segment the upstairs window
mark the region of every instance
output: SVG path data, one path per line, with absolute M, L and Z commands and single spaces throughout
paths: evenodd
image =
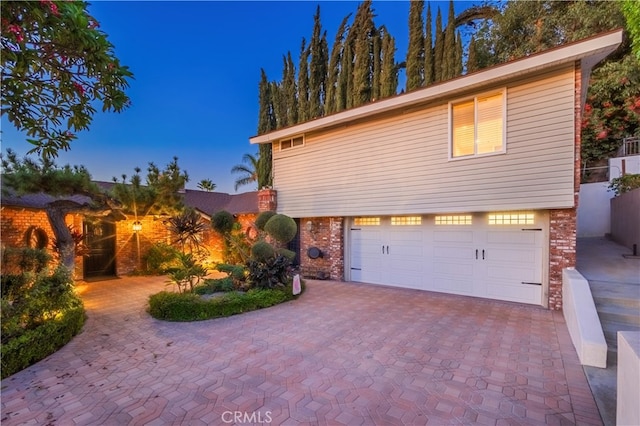
M 280 150 L 283 150 L 304 145 L 304 137 L 302 136 L 297 136 L 299 137 L 290 138 L 282 140 L 279 142 L 280 146 Z
M 454 158 L 478 156 L 505 152 L 505 94 L 504 90 L 499 92 L 481 95 L 449 104 L 450 128 L 450 157 Z

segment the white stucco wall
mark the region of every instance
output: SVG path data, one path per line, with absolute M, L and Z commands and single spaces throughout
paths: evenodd
M 611 158 L 609 161 L 610 180 L 621 176 L 623 167 L 622 164 L 624 160 L 624 168 L 626 174 L 640 174 L 640 155 L 633 156 L 621 157 L 615 158 Z
M 564 268 L 563 273 L 563 313 L 571 339 L 578 355 L 581 364 L 601 368 L 607 368 L 607 345 L 588 282 L 578 271 L 572 268 Z
M 580 184 L 579 200 L 577 214 L 577 237 L 600 237 L 610 233 L 610 199 L 614 196 L 613 192 L 608 190 L 609 182 L 598 182 L 596 183 Z
M 640 401 L 640 332 L 618 332 L 618 355 L 617 378 L 617 425 L 640 425 L 640 406 L 637 401 Z

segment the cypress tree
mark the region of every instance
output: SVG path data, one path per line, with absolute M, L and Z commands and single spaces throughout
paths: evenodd
M 447 24 L 445 31 L 444 39 L 443 56 L 441 66 L 442 70 L 441 72 L 442 80 L 447 80 L 453 78 L 455 75 L 456 52 L 455 37 L 455 16 L 453 0 L 450 0 Z
M 336 112 L 342 111 L 350 107 L 351 101 L 351 95 L 350 97 L 352 83 L 353 61 L 353 50 L 348 36 L 343 46 L 342 58 L 341 59 L 340 73 L 338 79 L 338 84 L 336 94 Z
M 439 8 L 438 9 L 436 20 L 435 38 L 434 57 L 434 77 L 436 82 L 442 81 L 442 66 L 444 46 L 444 42 L 442 28 L 442 21 L 441 12 Z
M 275 124 L 272 112 L 272 103 L 270 93 L 270 86 L 264 69 L 261 69 L 261 79 L 259 85 L 259 107 L 258 134 L 263 134 L 275 129 Z M 259 144 L 259 156 L 257 173 L 258 189 L 272 186 L 272 148 L 271 144 Z
M 286 85 L 288 76 L 288 66 L 287 57 L 283 55 L 283 66 L 282 79 L 280 83 L 278 89 L 278 96 L 279 98 L 278 103 L 280 106 L 280 110 L 276 114 L 278 121 L 278 128 L 285 127 L 289 125 L 289 119 L 287 89 Z
M 331 52 L 327 73 L 326 86 L 326 92 L 324 108 L 325 115 L 333 113 L 338 110 L 337 105 L 338 78 L 340 74 L 340 64 L 342 56 L 343 46 L 343 42 L 347 26 L 347 21 L 351 15 L 347 15 L 342 21 L 336 34 Z
M 392 96 L 396 94 L 398 83 L 398 74 L 395 62 L 395 41 L 391 35 L 384 28 L 383 35 L 381 53 L 382 58 L 381 79 L 380 97 L 384 98 Z
M 477 55 L 476 39 L 472 36 L 469 44 L 468 51 L 468 55 L 466 67 L 466 73 L 470 73 L 474 72 L 479 69 Z
M 298 120 L 298 105 L 295 76 L 295 68 L 290 51 L 288 52 L 286 61 L 287 63 L 287 72 L 283 84 L 283 88 L 287 111 L 287 125 L 297 124 Z
M 271 106 L 271 99 L 270 95 L 269 84 L 266 73 L 263 68 L 261 71 L 261 79 L 259 85 L 259 111 L 258 128 L 257 130 L 259 135 L 269 132 L 275 128 L 275 124 L 273 118 Z
M 286 126 L 286 106 L 284 102 L 284 96 L 282 96 L 282 91 L 280 85 L 275 81 L 269 82 L 269 88 L 271 95 L 273 106 L 273 112 L 275 119 L 276 125 L 276 129 Z
M 462 75 L 463 69 L 463 54 L 462 37 L 459 30 L 456 37 L 456 44 L 455 66 L 454 70 L 455 72 L 454 76 L 458 76 Z
M 324 94 L 324 88 L 327 71 L 327 65 L 326 50 L 323 46 L 323 39 L 321 36 L 322 28 L 320 20 L 320 7 L 318 4 L 314 20 L 314 26 L 311 40 L 309 45 L 310 57 L 309 82 L 309 99 L 307 119 L 311 119 L 321 116 L 323 111 L 322 107 Z M 326 43 L 326 38 L 324 41 Z
M 424 81 L 423 85 L 427 86 L 433 83 L 435 78 L 434 73 L 434 60 L 432 28 L 432 19 L 430 3 L 428 3 L 427 8 L 426 26 L 424 44 Z
M 306 41 L 303 37 L 301 47 L 299 64 L 298 83 L 298 122 L 304 122 L 310 119 L 309 114 L 309 85 L 308 62 L 309 50 L 306 46 Z
M 376 101 L 374 100 L 380 99 L 381 71 L 381 50 L 382 38 L 380 30 L 376 30 L 372 38 L 373 45 L 372 46 L 372 65 L 371 100 Z
M 425 52 L 423 26 L 424 28 L 423 17 L 424 0 L 416 0 L 410 2 L 409 21 L 409 42 L 406 59 L 406 91 L 408 92 L 423 86 L 424 66 L 424 56 Z
M 354 51 L 355 55 L 355 59 L 353 71 L 353 83 L 351 95 L 352 102 L 351 106 L 356 107 L 371 101 L 372 47 L 371 39 L 375 28 L 373 24 L 373 12 L 371 8 L 371 0 L 367 0 L 360 5 L 356 16 L 353 30 L 356 29 Z

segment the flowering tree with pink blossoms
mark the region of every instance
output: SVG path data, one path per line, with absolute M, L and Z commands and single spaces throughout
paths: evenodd
M 38 1 L 3 1 L 0 13 L 1 19 L 0 55 L 2 96 L 1 112 L 17 129 L 26 133 L 28 142 L 34 146 L 29 153 L 36 153 L 43 158 L 55 158 L 60 150 L 68 150 L 76 132 L 89 128 L 97 106 L 101 104 L 102 110 L 120 112 L 131 103 L 124 91 L 133 76 L 128 67 L 121 65 L 114 53 L 114 46 L 109 42 L 105 33 L 99 29 L 99 23 L 87 11 L 88 3 L 79 1 L 62 1 L 42 0 Z

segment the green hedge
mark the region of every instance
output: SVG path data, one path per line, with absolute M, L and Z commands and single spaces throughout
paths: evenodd
M 11 340 L 1 346 L 1 375 L 3 379 L 43 359 L 56 351 L 70 341 L 83 327 L 85 320 L 85 312 L 82 304 L 79 300 L 77 305 L 66 310 L 60 317 L 46 322 L 34 329 L 25 331 L 22 335 Z
M 164 291 L 150 296 L 148 312 L 155 318 L 170 321 L 197 321 L 229 316 L 273 306 L 299 297 L 292 295 L 292 288 L 290 284 L 285 288 L 271 289 L 267 290 L 253 289 L 245 293 L 230 292 L 222 296 L 206 299 L 196 294 L 188 293 L 183 294 Z

